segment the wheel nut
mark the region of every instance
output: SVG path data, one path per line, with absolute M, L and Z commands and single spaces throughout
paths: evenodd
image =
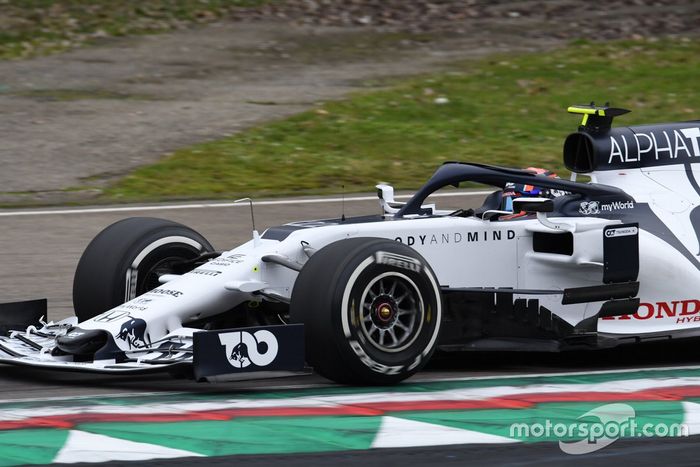
M 379 312 L 380 317 L 385 320 L 391 317 L 391 310 L 389 306 L 383 305 L 385 306 L 380 307 Z

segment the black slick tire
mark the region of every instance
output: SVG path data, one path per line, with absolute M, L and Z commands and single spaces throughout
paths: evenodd
M 156 271 L 167 272 L 168 265 L 196 258 L 203 253 L 213 251 L 211 244 L 201 235 L 192 229 L 176 222 L 157 218 L 137 217 L 122 220 L 110 225 L 98 234 L 87 247 L 78 264 L 74 278 L 73 293 L 74 309 L 79 322 L 89 319 L 158 286 Z
M 290 322 L 305 324 L 306 354 L 307 362 L 322 376 L 343 384 L 380 385 L 394 384 L 412 375 L 424 366 L 436 348 L 442 315 L 441 293 L 435 274 L 422 256 L 410 247 L 391 240 L 372 238 L 354 238 L 337 241 L 317 251 L 303 267 L 294 285 L 290 307 Z

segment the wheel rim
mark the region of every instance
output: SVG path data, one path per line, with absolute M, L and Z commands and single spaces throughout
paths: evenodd
M 173 274 L 174 270 L 174 265 L 183 261 L 183 257 L 167 257 L 167 258 L 160 260 L 145 273 L 143 281 L 137 286 L 136 295 L 137 296 L 154 289 L 161 285 L 160 280 L 160 276 L 168 274 Z
M 132 267 L 128 269 L 126 277 L 127 285 L 125 301 L 131 300 L 161 285 L 159 278 L 163 275 L 175 273 L 174 266 L 184 260 L 190 260 L 196 258 L 200 253 L 197 249 L 193 248 L 189 245 L 164 245 L 154 250 L 142 259 L 136 268 Z
M 360 319 L 360 325 L 362 332 L 370 344 L 384 352 L 398 352 L 410 346 L 418 336 L 423 325 L 424 306 L 422 297 L 419 289 L 413 281 L 404 274 L 396 272 L 387 272 L 372 279 L 364 290 L 361 300 Z

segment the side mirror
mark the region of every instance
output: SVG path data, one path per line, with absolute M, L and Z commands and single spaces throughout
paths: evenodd
M 550 213 L 554 211 L 554 205 L 552 200 L 547 198 L 517 198 L 513 200 L 513 212 L 517 213 L 522 211 L 526 212 L 543 213 Z
M 403 203 L 397 203 L 394 198 L 394 188 L 390 185 L 382 183 L 376 185 L 377 191 L 377 195 L 379 199 L 380 206 L 384 214 L 394 214 L 398 212 Z
M 387 202 L 388 203 L 395 203 L 394 196 L 394 188 L 390 185 L 385 183 L 381 183 L 376 185 L 377 193 L 378 198 Z

